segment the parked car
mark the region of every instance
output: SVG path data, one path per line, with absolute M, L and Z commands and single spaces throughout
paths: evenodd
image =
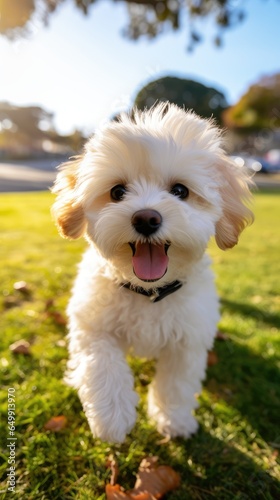
M 234 160 L 234 161 L 238 167 L 247 169 L 253 173 L 259 172 L 262 168 L 262 164 L 258 159 L 245 155 L 241 154 L 243 155 L 234 155 L 230 157 Z
M 252 173 L 264 173 L 264 174 L 280 172 L 280 156 L 279 159 L 279 164 L 275 161 L 273 162 L 269 160 L 269 154 L 267 154 L 265 158 L 263 157 L 256 157 L 241 153 L 240 155 L 232 156 L 232 158 L 239 167 L 244 167 Z
M 264 158 L 257 158 L 256 160 L 260 163 L 261 167 L 262 168 L 258 171 L 261 173 L 272 173 L 274 171 L 272 166 L 269 161 L 268 161 Z
M 273 149 L 269 151 L 268 151 L 265 156 L 265 161 L 269 164 L 270 168 L 269 166 L 271 172 L 280 172 L 280 149 Z

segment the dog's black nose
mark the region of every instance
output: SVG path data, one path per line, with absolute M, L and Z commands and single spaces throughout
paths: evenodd
M 162 218 L 159 212 L 155 210 L 149 209 L 138 210 L 133 216 L 132 219 L 132 224 L 138 233 L 148 236 L 152 234 L 158 230 L 162 222 Z

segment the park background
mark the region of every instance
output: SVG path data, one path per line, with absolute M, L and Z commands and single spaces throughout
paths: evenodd
M 42 499 L 105 498 L 105 484 L 111 480 L 106 460 L 112 452 L 120 465 L 119 482 L 127 489 L 132 487 L 140 461 L 146 455 L 158 455 L 160 463 L 171 465 L 181 476 L 181 487 L 168 495 L 170 499 L 274 499 L 280 496 L 279 449 L 280 444 L 279 419 L 279 244 L 280 56 L 280 4 L 278 0 L 159 2 L 127 2 L 71 0 L 0 0 L 0 139 L 1 335 L 0 339 L 1 433 L 1 498 L 9 498 L 7 475 L 7 388 L 15 388 L 17 448 L 15 498 Z M 154 370 L 153 363 L 130 359 L 141 401 L 137 425 L 124 444 L 112 446 L 92 438 L 76 393 L 63 384 L 62 379 L 67 357 L 65 309 L 81 253 L 85 246 L 84 241 L 68 242 L 59 238 L 49 213 L 53 198 L 48 189 L 54 179 L 56 165 L 70 155 L 80 152 L 87 137 L 108 119 L 113 119 L 122 111 L 129 111 L 135 102 L 150 106 L 154 99 L 183 99 L 178 77 L 185 89 L 184 105 L 195 109 L 205 116 L 215 115 L 218 122 L 227 129 L 227 150 L 252 171 L 255 160 L 263 167 L 255 177 L 259 189 L 255 194 L 254 208 L 257 220 L 243 235 L 238 247 L 225 254 L 210 245 L 221 303 L 222 317 L 208 372 L 197 413 L 200 424 L 199 433 L 189 441 L 179 439 L 164 443 L 146 418 L 146 389 Z M 47 429 L 46 424 L 56 416 L 62 417 L 63 426 L 56 431 Z M 213 90 L 202 111 L 199 106 L 209 90 Z

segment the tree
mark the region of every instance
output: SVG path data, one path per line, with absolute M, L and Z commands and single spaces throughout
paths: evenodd
M 250 87 L 235 105 L 227 109 L 223 114 L 223 119 L 227 127 L 242 132 L 252 132 L 266 128 L 272 130 L 280 127 L 280 73 L 273 75 L 264 77 L 258 82 Z
M 229 0 L 111 0 L 115 2 L 121 1 L 127 3 L 128 15 L 128 23 L 123 33 L 129 38 L 135 40 L 143 36 L 152 38 L 156 37 L 168 29 L 175 30 L 183 27 L 187 13 L 189 21 L 189 38 L 188 49 L 192 49 L 196 43 L 200 42 L 203 38 L 196 25 L 196 21 L 201 18 L 211 17 L 216 25 L 217 33 L 215 40 L 216 45 L 221 45 L 223 31 L 242 22 L 245 16 L 244 2 L 237 0 L 233 2 Z M 46 24 L 54 11 L 62 4 L 70 0 L 0 0 L 0 32 L 11 39 L 28 33 L 30 21 L 38 20 Z M 86 15 L 97 0 L 72 0 L 78 9 Z
M 84 144 L 85 138 L 80 130 L 75 130 L 72 134 L 66 135 L 60 135 L 55 129 L 53 122 L 53 114 L 38 106 L 18 106 L 5 102 L 0 102 L 0 150 L 7 148 L 11 150 L 24 148 L 26 152 L 31 151 L 46 152 L 45 145 L 49 143 L 49 152 L 55 151 L 67 153 L 79 152 Z
M 174 77 L 165 77 L 151 82 L 141 89 L 137 95 L 134 103 L 139 109 L 149 108 L 157 101 L 169 101 L 187 109 L 192 109 L 200 115 L 205 117 L 209 117 L 213 116 L 220 124 L 221 120 L 221 115 L 224 110 L 228 106 L 224 94 L 214 88 L 206 86 L 196 81 Z
M 31 106 L 19 107 L 6 102 L 0 102 L 0 124 L 2 124 L 2 128 L 8 130 L 17 131 L 26 135 L 26 136 L 33 137 L 34 140 L 44 138 L 44 131 L 52 128 L 53 114 L 46 111 L 38 106 Z

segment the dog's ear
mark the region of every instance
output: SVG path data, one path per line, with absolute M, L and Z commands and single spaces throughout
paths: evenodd
M 240 234 L 246 226 L 252 223 L 254 219 L 253 213 L 248 207 L 252 199 L 252 196 L 249 187 L 255 185 L 247 174 L 230 159 L 223 155 L 220 162 L 217 166 L 220 186 L 220 193 L 222 200 L 223 213 L 216 225 L 216 232 L 215 236 L 217 244 L 221 249 L 225 250 L 234 246 L 238 243 L 238 239 Z
M 57 199 L 52 208 L 52 212 L 60 233 L 64 237 L 74 239 L 78 238 L 84 234 L 86 227 L 86 222 L 81 201 L 77 195 L 77 180 L 79 167 L 81 159 L 82 158 L 78 157 L 73 160 L 63 164 L 59 167 L 59 171 L 52 191 L 57 195 Z

